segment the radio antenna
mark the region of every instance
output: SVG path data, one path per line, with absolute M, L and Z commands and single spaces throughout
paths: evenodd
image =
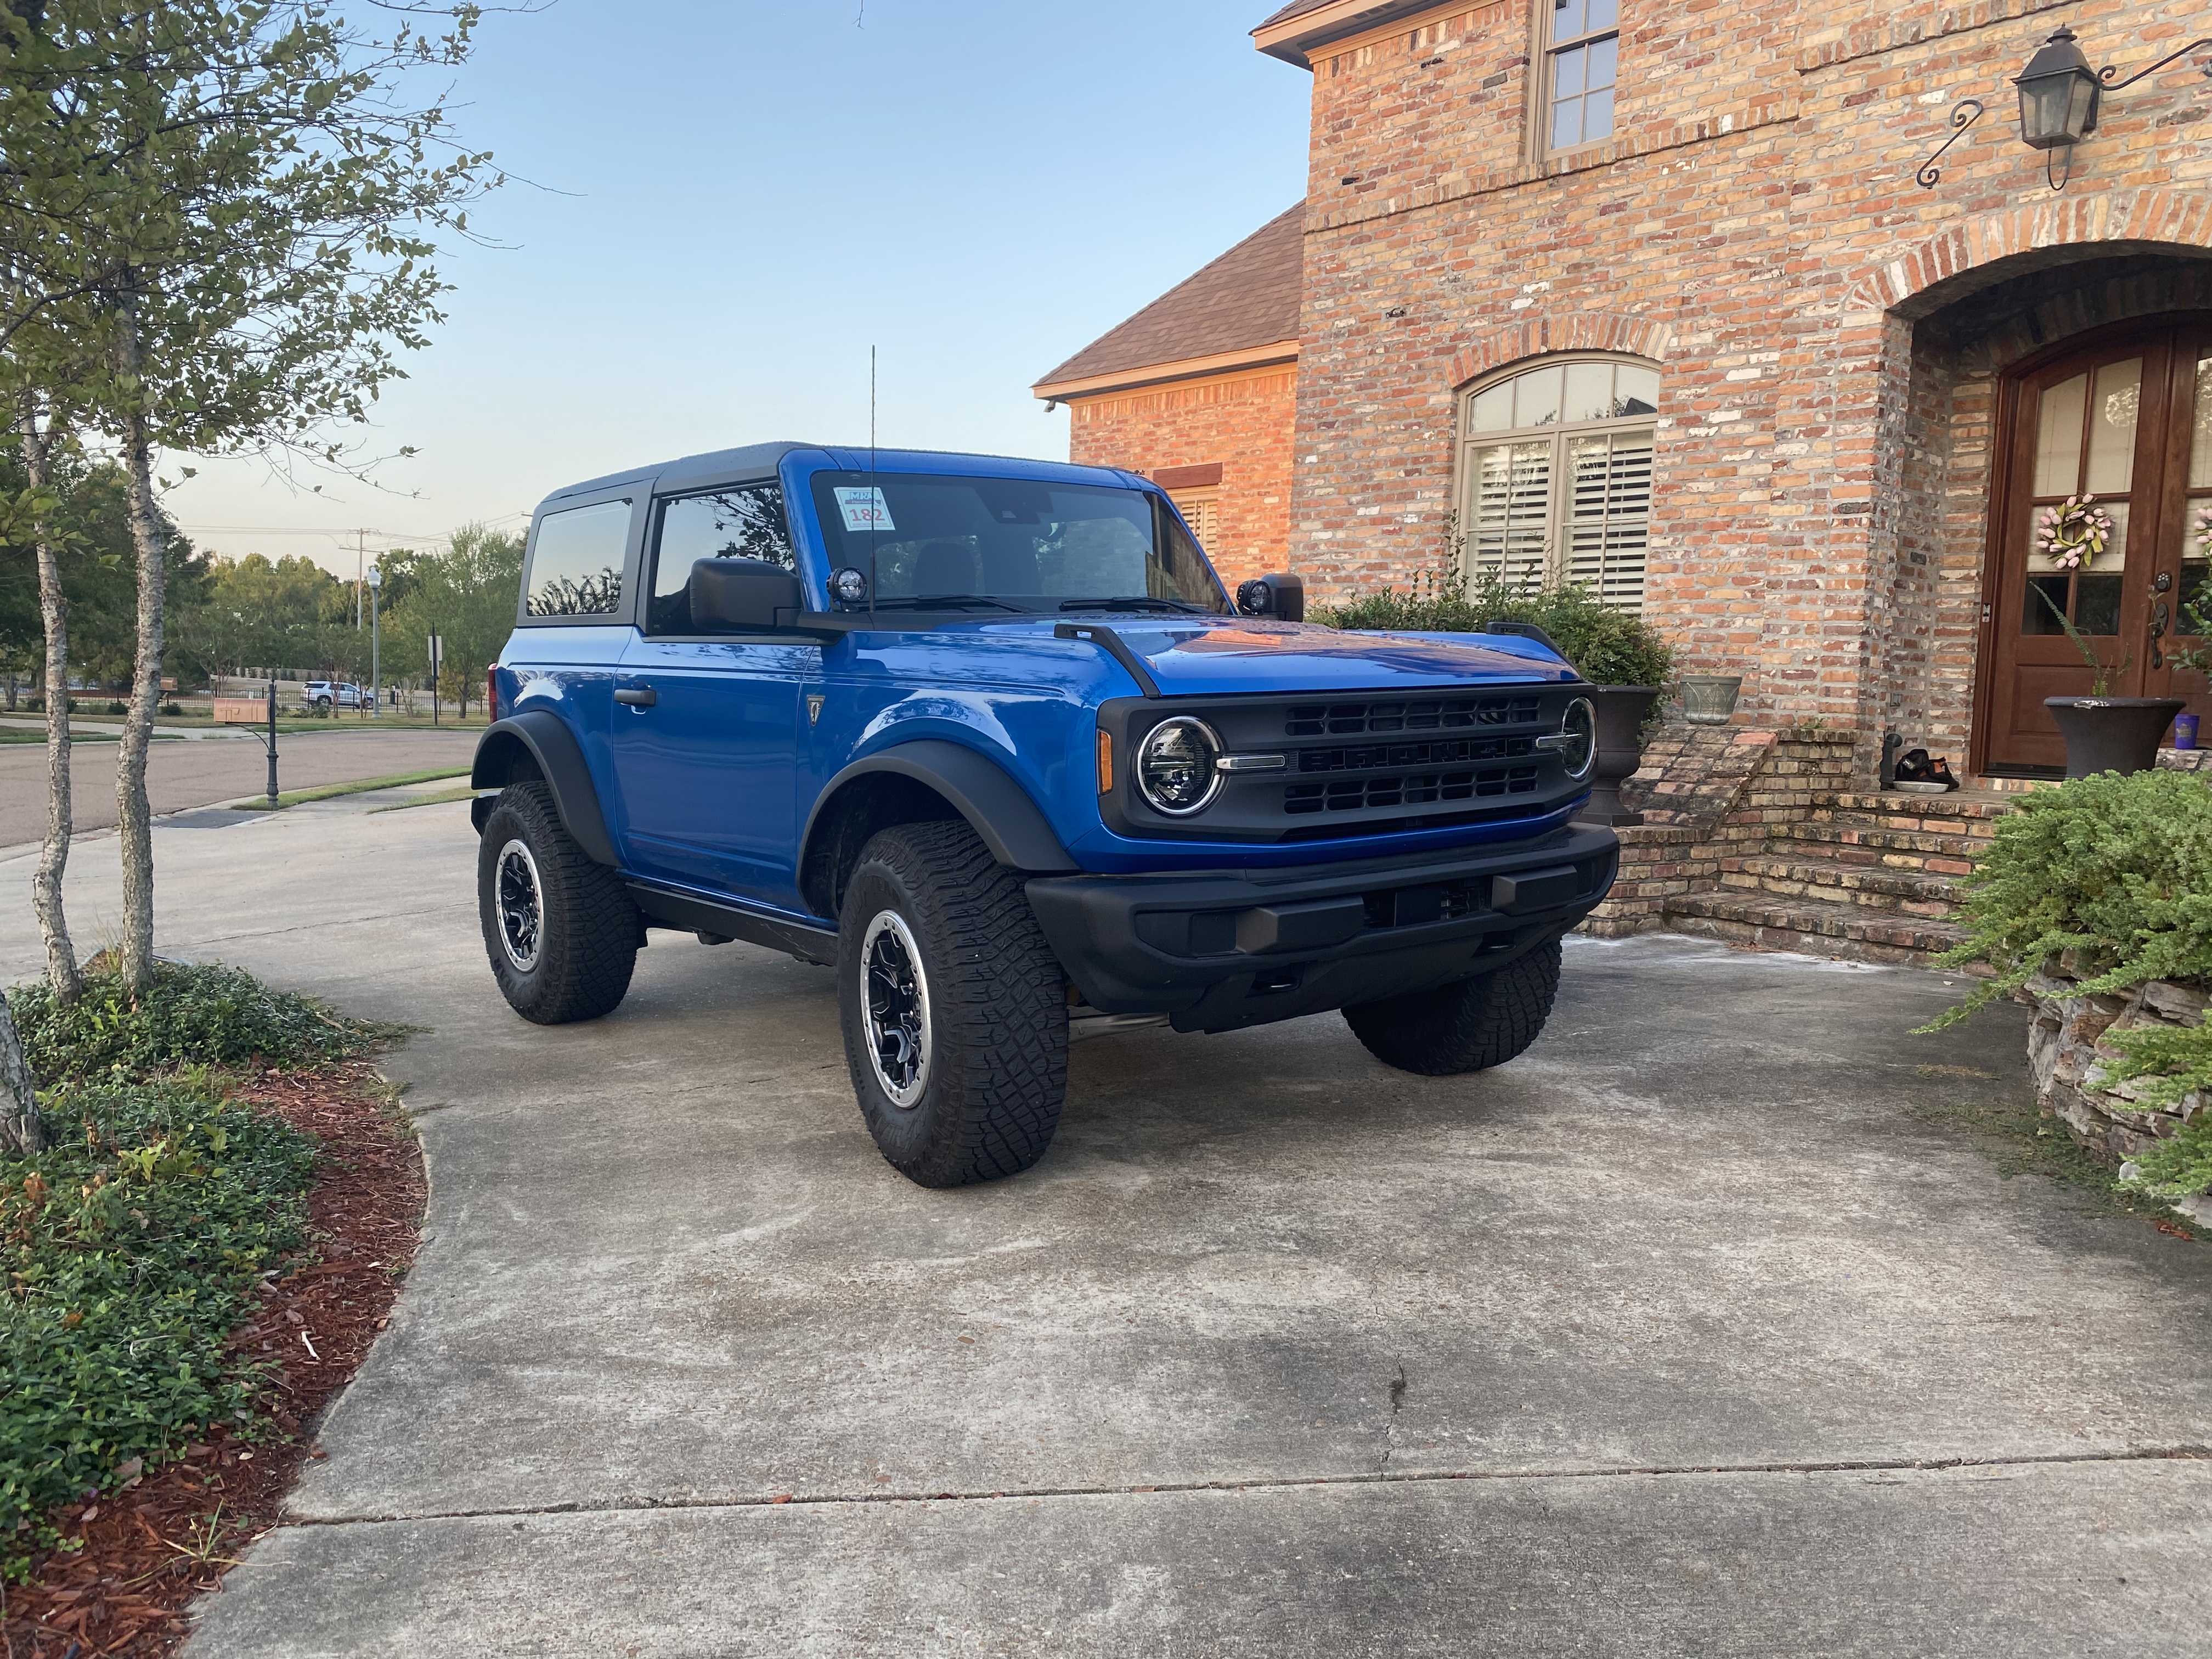
M 877 477 L 878 347 L 872 343 L 870 356 L 870 416 L 869 502 L 870 549 L 869 593 L 872 621 L 875 609 L 878 581 L 878 541 L 882 500 Z

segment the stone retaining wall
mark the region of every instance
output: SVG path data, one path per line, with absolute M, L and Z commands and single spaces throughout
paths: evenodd
M 2106 1091 L 2090 1083 L 2093 1068 L 2120 1057 L 2105 1041 L 2108 1033 L 2148 1026 L 2188 1027 L 2201 1024 L 2212 997 L 2203 988 L 2164 981 L 2150 981 L 2121 994 L 2086 994 L 2062 963 L 2053 962 L 2014 994 L 2035 1012 L 2027 1042 L 2030 1068 L 2042 1105 L 2065 1121 L 2079 1141 L 2123 1161 L 2179 1133 L 2184 1125 L 2212 1105 L 2200 1091 L 2186 1095 L 2173 1109 L 2155 1109 L 2135 1104 L 2151 1079 L 2118 1083 Z M 2212 1224 L 2212 1194 L 2175 1206 L 2199 1219 Z

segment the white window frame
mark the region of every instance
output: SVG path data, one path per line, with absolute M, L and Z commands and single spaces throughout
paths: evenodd
M 1489 570 L 1530 586 L 1553 588 L 1574 578 L 1576 526 L 1596 526 L 1601 547 L 1595 590 L 1606 603 L 1632 612 L 1643 610 L 1659 416 L 1656 412 L 1474 430 L 1475 399 L 1537 372 L 1582 364 L 1626 365 L 1659 376 L 1661 364 L 1626 353 L 1575 353 L 1524 359 L 1505 366 L 1460 390 L 1456 401 L 1454 495 L 1459 572 L 1469 584 Z M 1608 468 L 1603 514 L 1576 517 L 1576 481 L 1570 459 L 1576 441 L 1601 435 L 1649 434 L 1641 478 L 1641 510 L 1614 514 L 1613 474 Z M 1505 520 L 1483 518 L 1479 454 L 1493 447 L 1527 448 L 1532 454 L 1543 445 L 1545 476 L 1534 485 L 1542 490 L 1541 543 L 1533 547 L 1528 539 L 1534 501 L 1523 500 L 1517 512 L 1509 504 Z M 1614 564 L 1614 526 L 1639 532 L 1632 556 Z M 1636 472 L 1632 463 L 1625 499 L 1638 501 Z

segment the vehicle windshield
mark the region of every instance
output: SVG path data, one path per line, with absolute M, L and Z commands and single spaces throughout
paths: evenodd
M 1126 609 L 1227 614 L 1229 601 L 1194 542 L 1159 497 L 1135 489 L 969 477 L 825 472 L 813 477 L 813 497 L 833 571 L 850 566 L 869 575 L 874 605 L 920 610 L 1048 611 Z

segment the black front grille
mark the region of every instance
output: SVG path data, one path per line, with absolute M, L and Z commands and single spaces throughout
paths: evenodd
M 1522 736 L 1310 749 L 1297 750 L 1296 769 L 1302 774 L 1375 770 L 1388 768 L 1441 766 L 1530 757 L 1535 753 L 1534 737 Z
M 1538 769 L 1533 765 L 1428 773 L 1414 773 L 1286 786 L 1284 795 L 1284 811 L 1291 815 L 1356 811 L 1534 793 L 1539 786 Z
M 1285 734 L 1291 737 L 1340 736 L 1522 724 L 1537 720 L 1541 705 L 1538 696 L 1524 696 L 1293 705 L 1287 711 Z

